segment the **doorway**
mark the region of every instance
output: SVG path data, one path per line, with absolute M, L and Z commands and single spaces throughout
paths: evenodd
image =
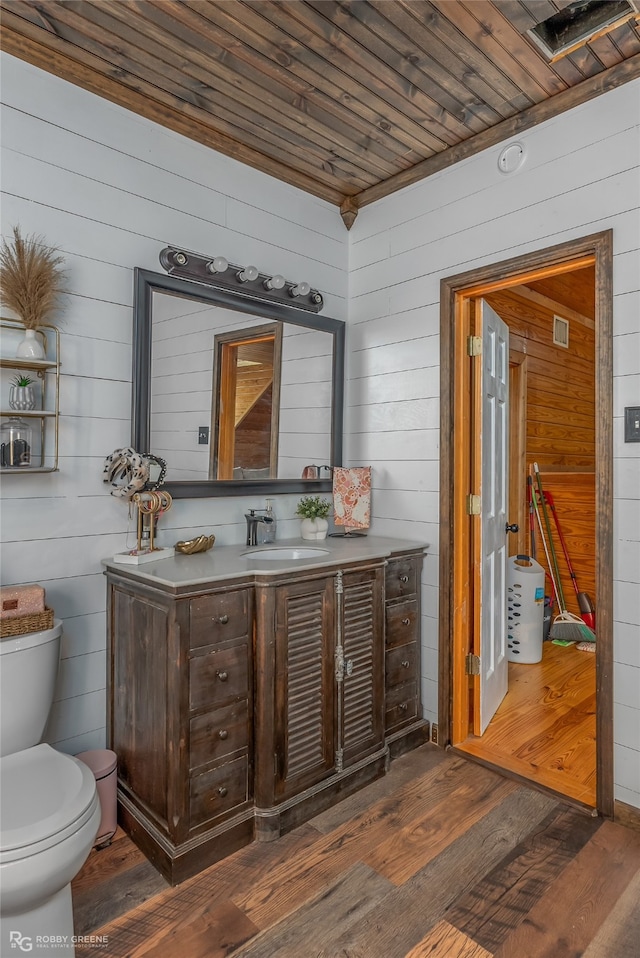
M 594 466 L 593 477 L 595 560 L 594 577 L 598 611 L 595 661 L 596 707 L 596 806 L 601 815 L 613 815 L 612 599 L 612 552 L 611 529 L 612 507 L 612 237 L 609 231 L 448 278 L 441 283 L 441 385 L 440 610 L 439 738 L 442 744 L 455 746 L 467 740 L 474 707 L 474 679 L 469 678 L 466 667 L 478 629 L 478 597 L 474 593 L 473 523 L 477 517 L 468 514 L 468 502 L 473 494 L 473 435 L 468 413 L 470 397 L 474 386 L 467 349 L 473 326 L 473 302 L 479 296 L 504 295 L 504 291 L 530 286 L 592 266 L 594 271 L 595 304 L 594 315 Z M 521 390 L 527 366 L 514 376 Z M 514 366 L 523 365 L 514 354 Z M 502 767 L 499 755 L 493 763 Z
M 278 447 L 281 379 L 282 323 L 277 323 L 219 334 L 214 337 L 214 373 L 211 429 L 213 437 L 209 478 L 218 480 L 276 478 L 278 473 Z

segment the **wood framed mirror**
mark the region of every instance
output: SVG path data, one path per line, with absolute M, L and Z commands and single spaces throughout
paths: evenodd
M 336 466 L 342 464 L 345 323 L 341 321 L 267 301 L 258 300 L 170 275 L 135 269 L 132 404 L 132 445 L 136 450 L 162 457 L 167 463 L 166 489 L 175 497 L 207 497 L 331 491 L 331 478 L 303 479 L 302 475 L 308 465 Z

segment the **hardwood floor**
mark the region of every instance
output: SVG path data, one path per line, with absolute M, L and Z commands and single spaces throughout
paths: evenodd
M 504 777 L 476 763 L 428 744 L 394 761 L 389 774 L 273 843 L 254 843 L 175 888 L 169 888 L 121 832 L 110 848 L 92 853 L 73 886 L 77 935 L 103 935 L 101 954 L 113 958 L 413 958 L 636 958 L 640 944 L 640 833 L 590 815 L 587 811 Z M 91 955 L 89 947 L 76 946 L 78 957 Z
M 471 737 L 456 747 L 493 765 L 517 773 L 537 783 L 592 807 L 596 807 L 596 694 L 594 653 L 579 650 L 574 646 L 562 647 L 549 642 L 544 642 L 542 663 L 526 665 L 509 662 L 509 691 L 482 738 Z

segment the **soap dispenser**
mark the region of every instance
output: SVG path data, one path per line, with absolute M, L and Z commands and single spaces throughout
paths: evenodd
M 273 510 L 272 500 L 267 498 L 266 502 L 265 517 L 268 521 L 261 523 L 261 530 L 263 543 L 267 544 L 275 542 L 276 538 L 276 517 Z

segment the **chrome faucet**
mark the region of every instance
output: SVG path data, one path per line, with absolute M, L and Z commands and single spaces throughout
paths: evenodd
M 269 524 L 274 521 L 271 516 L 261 515 L 257 515 L 255 510 L 250 510 L 249 514 L 245 514 L 245 518 L 247 523 L 247 531 L 246 546 L 255 546 L 258 544 L 257 539 L 257 528 L 260 523 Z

